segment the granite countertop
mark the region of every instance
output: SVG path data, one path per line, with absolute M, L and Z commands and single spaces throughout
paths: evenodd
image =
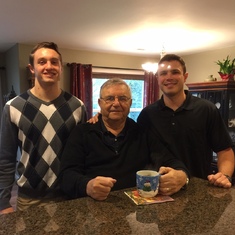
M 64 235 L 84 234 L 89 235 L 100 235 L 119 234 L 123 235 L 130 234 L 162 234 L 175 234 L 179 235 L 190 234 L 224 234 L 229 235 L 235 233 L 235 188 L 225 189 L 210 186 L 207 181 L 195 178 L 190 181 L 188 188 L 173 195 L 174 201 L 157 204 L 145 205 L 137 206 L 124 194 L 124 190 L 113 192 L 109 195 L 108 199 L 104 201 L 96 201 L 88 197 L 53 204 L 49 204 L 43 207 L 35 207 L 23 212 L 17 212 L 0 216 L 0 235 L 22 234 L 27 235 L 49 234 Z

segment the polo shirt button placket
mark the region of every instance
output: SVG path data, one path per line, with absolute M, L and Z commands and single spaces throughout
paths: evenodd
M 175 114 L 173 112 L 172 118 L 173 116 L 172 121 L 171 123 L 173 127 L 175 124 L 174 120 Z

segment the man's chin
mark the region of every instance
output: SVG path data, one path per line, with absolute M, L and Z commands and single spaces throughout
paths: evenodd
M 119 120 L 123 118 L 123 114 L 119 112 L 112 112 L 111 114 L 110 112 L 109 118 L 113 120 Z
M 47 78 L 43 80 L 44 83 L 49 84 L 54 84 L 60 80 L 52 78 L 51 78 Z
M 178 92 L 174 89 L 163 89 L 163 93 L 168 96 L 173 96 Z

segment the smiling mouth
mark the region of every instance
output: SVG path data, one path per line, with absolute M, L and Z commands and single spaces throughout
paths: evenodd
M 164 83 L 165 86 L 174 85 L 178 84 L 175 82 L 171 82 L 169 83 Z
M 44 75 L 50 77 L 55 76 L 55 74 L 53 73 L 44 73 Z

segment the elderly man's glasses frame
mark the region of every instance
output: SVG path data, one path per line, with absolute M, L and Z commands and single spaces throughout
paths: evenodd
M 103 100 L 108 104 L 110 104 L 115 102 L 115 99 L 118 99 L 119 103 L 127 103 L 131 98 L 124 96 L 108 96 L 106 97 L 101 97 L 99 98 Z

